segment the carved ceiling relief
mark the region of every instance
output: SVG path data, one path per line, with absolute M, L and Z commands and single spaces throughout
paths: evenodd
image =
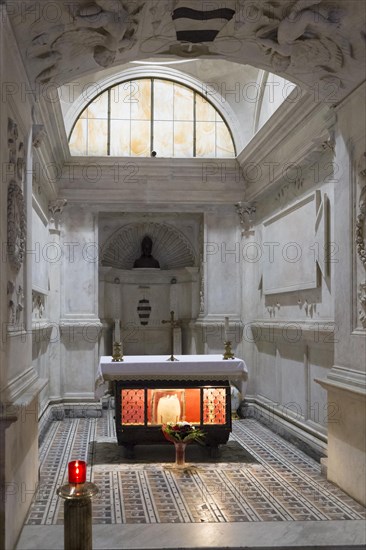
M 361 268 L 363 273 L 362 275 L 363 279 L 358 285 L 357 297 L 360 308 L 358 314 L 362 327 L 366 329 L 366 280 L 365 276 L 366 270 L 366 152 L 362 154 L 358 167 L 358 172 L 360 179 L 361 188 L 359 196 L 355 230 L 355 234 L 356 250 L 363 269 Z
M 96 0 L 81 0 L 73 3 L 61 0 L 57 4 L 58 16 L 51 22 L 41 15 L 29 24 L 30 18 L 21 18 L 11 13 L 12 22 L 22 48 L 31 79 L 43 84 L 53 81 L 64 83 L 74 79 L 84 71 L 120 64 L 154 55 L 176 55 L 180 57 L 227 57 L 234 61 L 259 67 L 282 75 L 290 80 L 304 84 L 332 102 L 362 80 L 364 52 L 362 5 L 349 7 L 343 0 L 335 0 L 330 4 L 324 0 L 266 0 L 255 2 L 251 0 L 228 0 L 224 3 L 202 2 L 195 0 Z M 39 2 L 29 1 L 29 11 L 39 10 Z
M 140 15 L 144 2 L 140 0 L 130 1 L 126 0 L 97 0 L 86 4 L 82 2 L 69 3 L 59 6 L 60 11 L 57 24 L 49 25 L 47 29 L 42 27 L 42 23 L 38 19 L 32 26 L 32 39 L 26 53 L 28 60 L 32 60 L 35 72 L 35 79 L 45 85 L 65 69 L 64 65 L 68 64 L 76 72 L 79 67 L 75 67 L 75 61 L 79 66 L 82 61 L 80 55 L 93 58 L 97 66 L 106 68 L 113 65 L 122 52 L 133 47 L 136 41 L 135 35 L 139 25 Z
M 24 143 L 19 138 L 17 125 L 10 117 L 8 120 L 8 142 L 9 160 L 7 172 L 8 176 L 7 213 L 7 243 L 8 273 L 7 295 L 8 297 L 8 323 L 9 329 L 18 330 L 23 327 L 24 317 L 24 267 L 26 240 L 26 216 L 23 190 L 25 174 L 25 158 Z

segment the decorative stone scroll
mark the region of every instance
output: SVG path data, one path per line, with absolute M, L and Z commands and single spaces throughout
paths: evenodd
M 8 189 L 7 206 L 7 250 L 9 261 L 18 272 L 24 259 L 26 238 L 26 219 L 24 199 L 22 187 L 25 173 L 24 146 L 22 141 L 18 142 L 18 127 L 15 121 L 10 118 L 8 120 L 8 148 L 9 156 L 8 173 L 10 177 Z
M 7 196 L 7 256 L 8 264 L 7 275 L 8 331 L 15 331 L 23 330 L 24 324 L 25 297 L 24 293 L 25 283 L 25 274 L 24 265 L 26 249 L 26 213 L 23 189 L 25 182 L 25 150 L 24 143 L 19 137 L 18 125 L 13 119 L 8 118 L 7 138 L 8 154 L 7 178 L 8 183 Z
M 47 134 L 47 133 L 43 124 L 33 124 L 32 131 L 32 143 L 33 147 L 37 148 L 41 147 L 42 144 Z
M 366 210 L 366 185 L 364 185 L 361 191 L 358 208 L 360 213 L 357 215 L 356 226 L 356 249 L 359 257 L 364 267 L 366 268 L 366 249 L 365 232 Z
M 365 327 L 366 329 L 366 279 L 364 282 L 359 285 L 358 299 L 361 307 L 359 310 L 359 319 L 364 329 Z
M 358 203 L 358 213 L 356 218 L 355 235 L 356 250 L 359 258 L 365 270 L 366 270 L 366 237 L 365 233 L 366 219 L 366 184 L 363 184 L 361 190 Z M 360 307 L 361 306 L 358 312 L 359 318 L 363 328 L 366 328 L 366 280 L 363 280 L 358 286 L 358 291 L 357 296 Z M 366 153 L 363 153 L 360 160 L 358 172 L 362 182 L 364 182 L 366 178 Z

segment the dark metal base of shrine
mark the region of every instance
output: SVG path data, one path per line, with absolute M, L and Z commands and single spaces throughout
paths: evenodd
M 200 421 L 193 424 L 205 433 L 204 444 L 212 456 L 215 456 L 219 445 L 227 443 L 232 429 L 231 410 L 231 402 L 230 385 L 228 381 L 216 381 L 205 380 L 189 381 L 146 380 L 142 381 L 114 381 L 116 431 L 118 443 L 126 448 L 126 456 L 132 458 L 135 445 L 143 445 L 166 444 L 171 445 L 164 436 L 160 424 L 156 425 L 148 424 L 147 405 L 147 389 L 165 389 L 169 390 L 182 389 L 200 389 Z M 145 390 L 144 410 L 144 425 L 125 425 L 122 421 L 122 400 L 121 396 L 124 389 L 141 389 Z M 202 395 L 203 388 L 225 388 L 225 423 L 216 424 L 212 422 L 204 422 L 204 411 Z M 192 444 L 198 444 L 193 441 Z

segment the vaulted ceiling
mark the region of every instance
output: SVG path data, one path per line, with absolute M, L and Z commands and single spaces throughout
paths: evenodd
M 365 79 L 365 2 L 361 0 L 217 0 L 210 1 L 184 0 L 89 0 L 48 2 L 13 0 L 8 5 L 9 16 L 32 84 L 45 85 L 51 82 L 60 85 L 75 80 L 78 76 L 90 74 L 103 69 L 123 65 L 130 61 L 151 58 L 190 58 L 225 59 L 270 71 L 313 91 L 315 99 L 324 98 L 330 102 L 337 102 Z

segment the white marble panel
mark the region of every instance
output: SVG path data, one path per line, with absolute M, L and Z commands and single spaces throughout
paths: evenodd
M 255 374 L 256 386 L 256 393 L 274 402 L 278 403 L 280 395 L 279 390 L 278 376 L 276 354 L 276 348 L 275 344 L 262 342 L 258 343 L 257 350 Z
M 84 400 L 82 399 L 94 399 L 94 393 L 95 375 L 98 363 L 97 343 L 99 339 L 97 326 L 94 330 L 91 325 L 84 325 L 84 327 L 76 327 L 72 326 L 64 327 L 62 331 L 61 350 L 61 362 L 62 366 L 61 375 L 61 382 L 62 394 L 64 398 Z
M 307 367 L 305 363 L 305 346 L 296 344 L 279 345 L 279 363 L 281 382 L 281 408 L 285 414 L 292 416 L 297 420 L 305 420 L 307 413 Z
M 289 208 L 264 222 L 263 239 L 263 245 L 266 249 L 263 266 L 263 289 L 265 294 L 273 294 L 314 288 L 318 286 L 316 261 L 314 253 L 316 210 L 315 194 L 304 198 Z
M 64 222 L 59 251 L 60 261 L 62 260 L 62 301 L 63 305 L 61 315 L 65 317 L 94 316 L 97 312 L 98 253 L 98 240 L 95 221 L 95 215 L 85 209 L 72 208 L 64 210 Z
M 205 217 L 206 221 L 206 231 L 204 247 L 204 257 L 207 286 L 205 293 L 205 299 L 207 302 L 207 315 L 213 315 L 218 314 L 227 315 L 240 314 L 240 295 L 241 289 L 238 283 L 240 275 L 241 249 L 241 245 L 239 233 L 235 219 L 219 212 L 214 214 L 210 214 Z

